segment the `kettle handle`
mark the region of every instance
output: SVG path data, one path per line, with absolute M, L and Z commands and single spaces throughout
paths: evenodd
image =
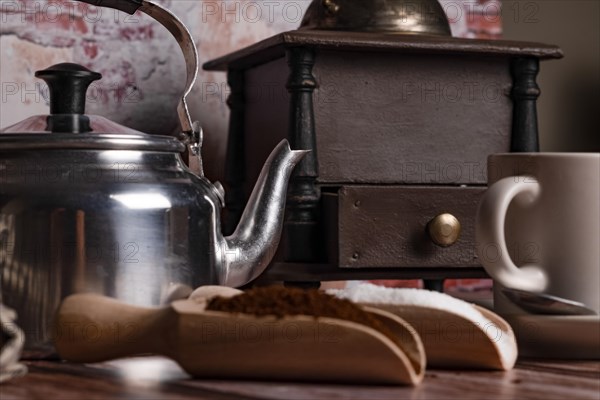
M 111 8 L 119 10 L 127 13 L 133 15 L 142 5 L 143 1 L 141 0 L 86 0 L 78 0 L 95 6 L 107 8 Z
M 101 7 L 113 8 L 133 15 L 138 9 L 153 18 L 167 29 L 176 39 L 183 53 L 185 60 L 187 72 L 186 88 L 178 106 L 178 114 L 184 136 L 184 141 L 191 145 L 193 149 L 201 141 L 199 123 L 193 123 L 189 111 L 186 98 L 190 93 L 196 81 L 199 67 L 199 61 L 198 52 L 190 32 L 180 19 L 170 11 L 157 4 L 144 0 L 78 0 L 78 1 Z

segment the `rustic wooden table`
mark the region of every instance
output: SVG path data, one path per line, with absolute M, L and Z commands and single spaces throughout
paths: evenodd
M 29 374 L 0 386 L 0 396 L 1 400 L 18 399 L 86 400 L 99 399 L 197 399 L 201 398 L 230 399 L 302 399 L 457 399 L 600 399 L 600 361 L 586 361 L 553 362 L 545 361 L 520 361 L 513 371 L 503 372 L 431 370 L 427 372 L 424 382 L 416 387 L 368 386 L 304 383 L 195 380 L 190 378 L 175 363 L 163 358 L 154 357 L 150 358 L 134 358 L 93 365 L 80 365 L 48 361 L 28 362 Z

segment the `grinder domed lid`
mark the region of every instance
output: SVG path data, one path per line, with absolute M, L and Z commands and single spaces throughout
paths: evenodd
M 450 26 L 444 10 L 438 0 L 313 0 L 303 19 L 300 29 L 305 30 L 323 30 L 388 33 L 393 34 L 417 34 L 443 36 L 451 36 Z

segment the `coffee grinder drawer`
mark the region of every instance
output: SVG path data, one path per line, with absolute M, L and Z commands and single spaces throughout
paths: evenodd
M 351 185 L 323 191 L 323 200 L 328 248 L 329 263 L 344 268 L 455 267 L 480 267 L 475 251 L 475 221 L 478 203 L 486 187 L 381 186 Z

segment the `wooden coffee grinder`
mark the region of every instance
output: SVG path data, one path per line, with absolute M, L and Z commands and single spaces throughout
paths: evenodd
M 226 167 L 226 202 L 230 213 L 226 217 L 230 229 L 235 225 L 269 151 L 283 138 L 288 138 L 293 148 L 313 150 L 295 171 L 288 194 L 285 232 L 277 260 L 260 279 L 281 281 L 312 286 L 327 280 L 384 279 L 426 279 L 426 287 L 438 287 L 444 278 L 486 277 L 475 253 L 475 220 L 477 204 L 486 186 L 486 161 L 489 153 L 538 151 L 536 101 L 540 93 L 536 80 L 540 60 L 562 58 L 562 51 L 556 46 L 532 43 L 452 38 L 446 17 L 437 0 L 408 1 L 314 0 L 299 30 L 283 33 L 205 64 L 204 69 L 227 71 L 231 93 L 229 101 L 231 112 Z

